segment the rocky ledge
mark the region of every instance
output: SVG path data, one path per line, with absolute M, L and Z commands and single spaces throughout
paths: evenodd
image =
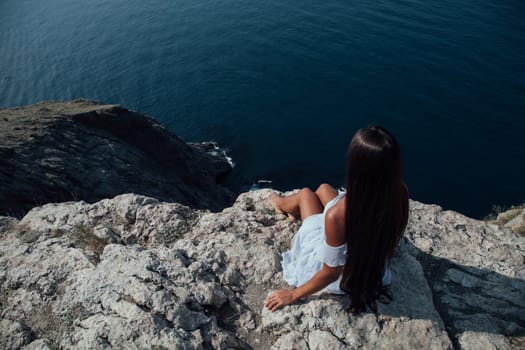
M 391 289 L 394 299 L 390 304 L 379 304 L 379 314 L 368 312 L 355 316 L 346 312 L 349 302 L 347 297 L 319 293 L 299 303 L 270 314 L 262 304 L 269 291 L 284 287 L 279 256 L 288 246 L 299 224 L 276 215 L 266 202 L 270 189 L 241 194 L 232 206 L 216 213 L 133 194 L 126 194 L 94 203 L 72 202 L 45 205 L 33 209 L 20 220 L 10 217 L 0 217 L 0 348 L 7 349 L 311 349 L 525 349 L 525 239 L 507 228 L 488 222 L 474 220 L 452 211 L 443 211 L 440 207 L 411 201 L 410 221 L 404 238 L 392 261 L 393 281 Z
M 195 208 L 219 210 L 232 203 L 235 197 L 229 190 L 217 184 L 232 169 L 225 158 L 214 155 L 214 145 L 209 143 L 197 144 L 187 144 L 151 118 L 117 105 L 102 105 L 93 101 L 77 100 L 68 102 L 43 102 L 30 106 L 0 110 L 0 214 L 20 217 L 33 207 L 46 203 L 76 200 L 84 200 L 91 203 L 120 194 L 132 192 L 154 197 L 160 200 L 178 202 Z

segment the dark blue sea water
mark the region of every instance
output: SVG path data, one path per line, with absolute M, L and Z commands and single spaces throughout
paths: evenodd
M 1 0 L 0 5 L 0 107 L 28 104 L 47 99 L 72 99 L 82 97 L 118 104 L 152 115 L 187 141 L 214 140 L 227 149 L 237 165 L 228 183 L 246 188 L 261 178 L 273 180 L 273 186 L 284 190 L 321 183 L 343 184 L 345 153 L 350 138 L 358 128 L 378 122 L 395 132 L 403 147 L 405 174 L 412 198 L 475 216 L 485 216 L 494 204 L 507 205 L 525 201 L 525 0 L 393 0 L 389 1 L 249 0 L 100 0 L 82 1 L 60 0 Z

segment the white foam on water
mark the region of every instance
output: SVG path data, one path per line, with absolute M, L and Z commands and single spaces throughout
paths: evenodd
M 235 167 L 235 164 L 232 158 L 233 157 L 228 156 L 225 150 L 219 147 L 217 143 L 212 141 L 213 142 L 209 142 L 214 146 L 213 150 L 207 152 L 211 155 L 214 156 L 218 156 L 224 158 L 228 162 L 232 169 L 233 168 Z

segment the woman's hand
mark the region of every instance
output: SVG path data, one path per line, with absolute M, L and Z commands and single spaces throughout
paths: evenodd
M 266 300 L 265 305 L 271 312 L 273 312 L 286 305 L 295 303 L 305 297 L 323 289 L 324 287 L 337 280 L 342 271 L 344 266 L 333 267 L 323 264 L 323 268 L 318 272 L 306 283 L 292 290 L 279 290 L 272 293 Z
M 286 305 L 292 304 L 296 301 L 292 290 L 278 290 L 271 294 L 267 299 L 265 305 L 271 312 L 273 312 Z

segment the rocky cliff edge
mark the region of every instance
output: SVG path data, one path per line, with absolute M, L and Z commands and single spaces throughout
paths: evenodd
M 496 224 L 472 219 L 437 206 L 411 201 L 410 221 L 404 239 L 392 261 L 393 281 L 391 289 L 394 299 L 390 304 L 379 304 L 379 314 L 368 312 L 354 316 L 345 311 L 349 304 L 349 298 L 320 293 L 273 313 L 263 308 L 263 301 L 270 291 L 286 286 L 282 279 L 280 255 L 288 246 L 299 225 L 277 215 L 266 205 L 270 189 L 241 194 L 232 206 L 216 213 L 133 194 L 126 194 L 94 203 L 68 202 L 34 208 L 20 220 L 0 216 L 0 348 L 20 349 L 303 349 L 525 349 L 525 260 L 524 238 Z
M 104 105 L 90 100 L 76 100 L 64 102 L 47 101 L 28 106 L 0 110 L 0 214 L 21 217 L 32 208 L 46 203 L 84 200 L 91 203 L 125 193 L 136 193 L 201 209 L 221 210 L 232 203 L 235 198 L 232 192 L 219 184 L 224 176 L 232 169 L 230 165 L 212 143 L 188 144 L 150 117 L 117 105 Z

